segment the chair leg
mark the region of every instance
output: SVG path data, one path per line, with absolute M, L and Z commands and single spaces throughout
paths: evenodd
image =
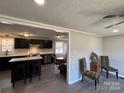
M 54 62 L 54 71 L 56 71 L 56 64 Z
M 99 83 L 99 78 L 97 78 L 97 83 Z
M 25 85 L 26 83 L 26 78 L 24 81 Z
M 12 83 L 13 89 L 15 86 L 15 82 Z
M 40 74 L 39 76 L 39 80 L 41 80 Z
M 95 79 L 95 91 L 97 88 L 97 79 Z
M 24 84 L 26 84 L 26 72 L 25 67 L 23 67 L 23 71 L 24 79 Z
M 102 74 L 103 70 L 101 67 L 101 72 Z
M 38 67 L 38 72 L 39 80 L 41 80 L 41 67 Z
M 118 80 L 118 70 L 116 73 L 116 77 Z
M 82 78 L 81 82 L 83 82 L 84 76 L 82 74 Z
M 32 76 L 30 79 L 30 84 L 32 81 Z
M 24 70 L 24 82 L 26 85 L 26 75 Z
M 109 72 L 107 70 L 106 75 L 107 80 L 108 78 Z
M 59 74 L 59 65 L 57 65 L 57 77 Z

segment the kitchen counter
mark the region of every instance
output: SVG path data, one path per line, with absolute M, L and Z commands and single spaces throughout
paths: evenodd
M 24 61 L 33 60 L 39 59 L 43 59 L 40 55 L 39 56 L 27 57 L 16 58 L 12 58 L 9 62 L 11 63 L 12 62 Z
M 7 55 L 0 55 L 0 70 L 5 70 L 10 69 L 10 63 L 12 62 L 9 62 L 10 60 L 14 58 L 14 59 L 18 58 L 16 59 L 21 58 L 25 58 L 23 57 L 27 58 L 28 54 L 24 53 L 19 53 L 15 54 L 10 54 L 6 56 Z M 42 59 L 42 63 L 40 64 L 52 63 L 53 61 L 52 54 L 55 54 L 52 52 L 42 52 L 43 53 L 40 53 L 41 58 L 42 57 L 41 61 Z
M 20 56 L 24 57 L 22 56 L 28 56 L 28 54 L 24 53 L 11 53 L 13 54 L 3 55 L 1 53 L 0 57 L 19 57 L 17 56 L 22 57 Z M 41 52 L 40 55 L 49 54 L 55 54 L 52 52 Z

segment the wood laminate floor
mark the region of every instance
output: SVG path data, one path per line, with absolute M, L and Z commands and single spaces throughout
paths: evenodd
M 122 79 L 118 79 L 118 80 L 113 76 L 111 75 L 109 79 L 106 79 L 105 76 L 104 72 L 100 78 L 100 82 L 97 87 L 97 90 L 94 89 L 94 81 L 90 80 L 92 79 L 85 78 L 83 82 L 84 83 L 79 82 L 70 86 L 71 85 L 66 84 L 65 80 L 61 75 L 57 76 L 54 70 L 54 68 L 52 64 L 50 64 L 42 66 L 42 73 L 41 80 L 38 79 L 38 77 L 34 77 L 31 84 L 30 84 L 28 79 L 26 86 L 23 81 L 19 81 L 16 83 L 15 88 L 12 88 L 12 86 L 10 82 L 10 71 L 1 71 L 0 74 L 0 92 L 3 93 L 124 93 L 124 80 Z

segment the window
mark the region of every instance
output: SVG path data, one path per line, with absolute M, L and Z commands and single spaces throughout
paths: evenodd
M 14 39 L 12 38 L 2 38 L 2 51 L 13 51 L 13 43 Z
M 55 43 L 55 53 L 58 54 L 63 54 L 64 52 L 64 42 L 58 41 Z

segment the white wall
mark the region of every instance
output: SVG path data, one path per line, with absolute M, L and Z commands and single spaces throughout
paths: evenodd
M 90 56 L 90 55 L 92 51 L 96 52 L 99 56 L 102 54 L 103 45 L 102 38 L 94 36 L 81 33 L 77 32 L 71 32 L 70 35 L 71 33 L 70 37 L 71 35 L 70 40 L 70 56 L 69 71 L 69 84 L 75 83 L 76 82 L 80 80 L 81 78 L 80 70 L 79 65 L 79 59 L 83 57 L 85 57 L 87 62 L 87 66 L 89 70 Z
M 124 78 L 124 68 L 123 70 L 124 64 L 124 35 L 119 35 L 121 36 L 117 36 L 105 37 L 103 39 L 103 53 L 104 55 L 108 55 L 110 59 L 110 65 L 119 69 L 119 74 L 123 76 Z

